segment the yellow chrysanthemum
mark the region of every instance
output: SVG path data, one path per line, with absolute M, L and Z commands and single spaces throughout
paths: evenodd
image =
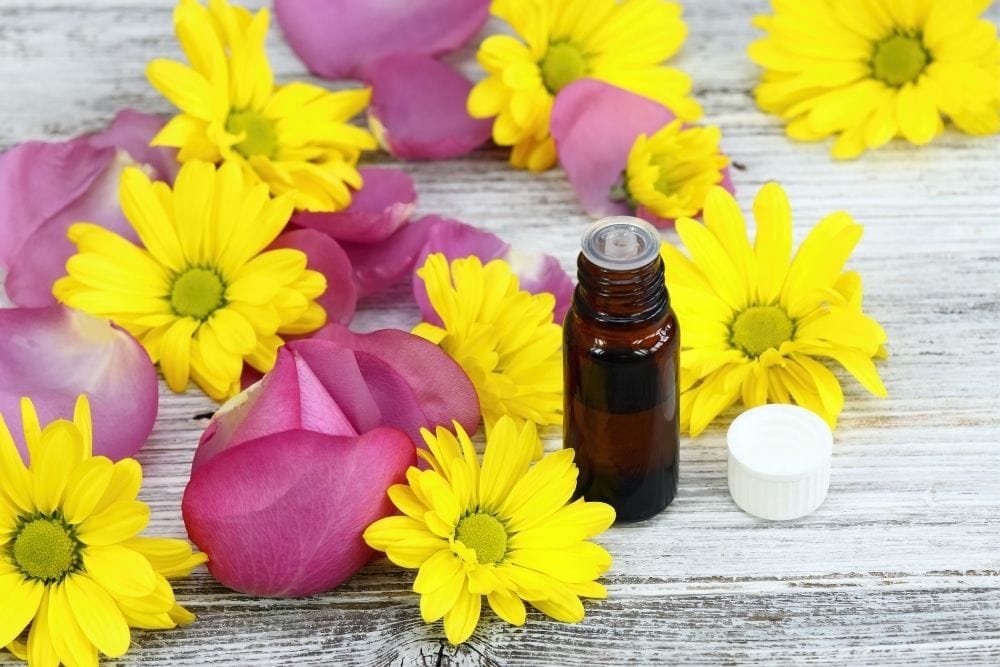
M 265 8 L 254 14 L 221 0 L 210 0 L 208 9 L 195 0 L 181 0 L 174 13 L 176 35 L 192 66 L 164 59 L 153 60 L 146 71 L 151 84 L 181 110 L 152 141 L 153 145 L 180 147 L 179 159 L 239 163 L 248 182 L 263 181 L 274 195 L 292 194 L 297 210 L 334 211 L 345 208 L 351 201 L 351 188 L 358 189 L 363 183 L 356 166 L 361 151 L 376 149 L 375 141 L 368 131 L 347 122 L 366 107 L 371 96 L 368 89 L 331 92 L 317 86 L 296 82 L 276 87 L 264 47 L 270 14 Z
M 456 436 L 440 426 L 435 435 L 426 430 L 421 431 L 430 451 L 417 452 L 432 468 L 424 471 L 412 466 L 407 472 L 408 484 L 391 486 L 388 496 L 404 515 L 381 519 L 368 528 L 363 537 L 372 548 L 384 551 L 392 562 L 404 568 L 419 569 L 412 590 L 421 595 L 420 606 L 424 621 L 432 624 L 443 617 L 446 636 L 453 645 L 467 640 L 479 622 L 483 594 L 496 615 L 514 625 L 523 625 L 526 617 L 525 601 L 557 621 L 576 623 L 585 617 L 580 597 L 605 598 L 608 591 L 595 580 L 610 568 L 613 559 L 605 549 L 587 540 L 606 530 L 615 520 L 615 510 L 604 503 L 577 501 L 567 504 L 575 491 L 578 472 L 571 449 L 556 451 L 530 467 L 532 457 L 540 445 L 535 426 L 529 422 L 519 431 L 511 419 L 503 417 L 488 435 L 482 466 L 465 431 L 455 422 Z
M 141 468 L 133 458 L 115 462 L 92 454 L 92 427 L 88 400 L 80 395 L 72 421 L 55 420 L 42 429 L 31 400 L 22 399 L 23 431 L 30 455 L 30 467 L 25 467 L 1 414 L 0 423 L 0 645 L 35 666 L 63 665 L 98 666 L 98 653 L 114 658 L 123 655 L 130 646 L 130 628 L 168 629 L 194 621 L 194 616 L 176 603 L 168 578 L 186 577 L 194 567 L 206 561 L 204 554 L 193 554 L 189 545 L 181 540 L 137 537 L 149 522 L 149 506 L 135 499 L 141 485 Z M 18 639 L 29 625 L 26 640 Z
M 529 421 L 537 425 L 560 424 L 562 417 L 562 326 L 553 322 L 554 296 L 548 293 L 534 294 L 520 290 L 518 278 L 505 261 L 494 260 L 485 265 L 475 256 L 453 261 L 450 267 L 443 254 L 437 253 L 429 256 L 417 274 L 424 282 L 428 297 L 443 326 L 421 323 L 412 332 L 438 345 L 465 370 L 477 392 L 485 425 L 488 431 L 503 416 L 510 416 L 519 425 Z
M 237 393 L 244 360 L 261 372 L 269 371 L 283 342 L 279 334 L 300 334 L 315 330 L 326 322 L 325 310 L 313 300 L 327 289 L 323 274 L 306 269 L 307 256 L 297 249 L 264 250 L 284 228 L 292 212 L 292 199 L 286 195 L 270 200 L 265 184 L 246 184 L 236 163 L 226 163 L 217 170 L 209 163 L 194 161 L 183 164 L 173 188 L 162 182 L 153 182 L 137 167 L 122 171 L 120 191 L 121 208 L 145 247 L 138 246 L 98 225 L 80 222 L 70 227 L 69 238 L 79 249 L 66 263 L 68 275 L 56 282 L 53 291 L 58 300 L 70 306 L 109 319 L 134 335 L 162 370 L 169 388 L 182 393 L 191 378 L 217 401 Z
M 750 57 L 767 70 L 755 92 L 759 107 L 787 119 L 787 136 L 804 141 L 839 135 L 832 148 L 834 158 L 855 158 L 867 148 L 878 148 L 898 135 L 915 144 L 926 144 L 941 132 L 943 114 L 965 133 L 981 135 L 1000 131 L 1000 45 L 995 24 L 979 18 L 992 0 L 773 0 L 775 16 L 758 16 L 754 23 L 769 34 L 749 46 Z
M 692 83 L 685 73 L 660 64 L 679 50 L 686 36 L 686 26 L 681 18 L 682 8 L 678 3 L 657 0 L 493 0 L 491 13 L 509 23 L 523 41 L 508 35 L 492 35 L 482 42 L 477 59 L 489 75 L 470 92 L 467 109 L 472 116 L 482 118 L 496 117 L 493 126 L 493 141 L 502 146 L 513 146 L 510 161 L 513 166 L 539 171 L 553 166 L 557 159 L 554 141 L 549 132 L 549 121 L 555 96 L 567 84 L 584 77 L 601 80 L 663 103 L 683 120 L 695 120 L 702 114 L 699 104 L 688 96 Z
M 842 270 L 863 231 L 846 212 L 835 212 L 815 226 L 792 259 L 791 209 L 782 187 L 770 182 L 760 190 L 752 206 L 757 226 L 755 245 L 750 245 L 743 216 L 732 196 L 719 186 L 710 191 L 704 210 L 704 225 L 686 217 L 677 222 L 678 233 L 691 255 L 691 260 L 666 242 L 662 247 L 669 291 L 682 333 L 681 370 L 681 428 L 696 436 L 721 412 L 741 397 L 746 408 L 766 403 L 796 403 L 810 409 L 834 426 L 845 401 L 836 375 L 814 358 L 825 357 L 838 362 L 872 393 L 883 398 L 887 394 L 871 359 L 884 354 L 885 333 L 879 324 L 862 312 L 861 277 L 855 272 Z
M 672 219 L 693 216 L 702 210 L 708 191 L 723 180 L 723 170 L 729 163 L 728 158 L 720 153 L 719 146 L 721 135 L 719 128 L 713 126 L 683 128 L 681 120 L 675 120 L 650 137 L 643 133 L 637 138 L 628 156 L 625 181 L 628 199 L 635 205 L 644 207 L 659 217 Z

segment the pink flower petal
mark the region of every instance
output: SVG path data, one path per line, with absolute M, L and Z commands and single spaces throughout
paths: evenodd
M 662 105 L 648 99 L 606 83 L 590 79 L 581 79 L 566 86 L 556 97 L 551 118 L 551 131 L 556 142 L 560 162 L 586 210 L 593 216 L 628 215 L 632 213 L 627 203 L 612 201 L 609 197 L 610 190 L 620 181 L 627 162 L 627 158 L 637 136 L 643 133 L 652 134 L 674 119 L 674 115 Z
M 36 307 L 55 304 L 50 285 L 65 273 L 65 262 L 76 250 L 65 236 L 69 225 L 78 221 L 94 222 L 137 242 L 137 237 L 122 215 L 118 202 L 119 174 L 125 166 L 140 162 L 157 178 L 170 180 L 175 176 L 177 168 L 174 150 L 148 148 L 147 143 L 163 124 L 162 119 L 128 110 L 119 113 L 110 127 L 102 132 L 57 143 L 30 142 L 16 147 L 0 157 L 0 239 L 0 263 L 8 264 L 6 290 L 11 300 L 19 305 Z
M 144 444 L 152 429 L 157 413 L 158 386 L 156 372 L 146 352 L 129 334 L 112 326 L 108 321 L 59 306 L 43 308 L 0 309 L 0 409 L 24 458 L 26 453 L 21 424 L 19 401 L 23 395 L 32 398 L 43 424 L 58 418 L 71 419 L 77 396 L 85 392 L 90 399 L 94 430 L 94 452 L 115 460 L 131 456 Z
M 412 272 L 418 257 L 435 222 L 441 219 L 436 216 L 426 216 L 403 226 L 390 237 L 379 243 L 344 243 L 343 246 L 349 257 L 354 273 L 354 279 L 360 297 L 371 295 L 397 283 Z
M 409 433 L 415 442 L 420 442 L 419 431 L 421 427 L 450 426 L 455 419 L 471 434 L 476 430 L 481 416 L 477 394 L 471 382 L 460 366 L 437 346 L 419 337 L 398 329 L 387 329 L 365 334 L 357 334 L 342 326 L 330 324 L 316 333 L 313 339 L 293 342 L 288 345 L 307 359 L 314 369 L 328 363 L 325 340 L 355 351 L 361 372 L 381 412 L 383 424 L 393 426 Z M 337 398 L 338 386 L 327 385 L 327 389 Z
M 417 196 L 412 179 L 402 170 L 388 168 L 360 168 L 360 172 L 364 182 L 363 187 L 353 194 L 351 204 L 344 211 L 329 213 L 297 212 L 290 221 L 296 225 L 320 231 L 339 241 L 369 243 L 381 241 L 390 236 L 406 223 L 414 210 Z
M 202 436 L 191 469 L 196 470 L 219 454 L 245 442 L 268 435 L 290 430 L 304 430 L 331 435 L 356 436 L 358 432 L 301 356 L 292 353 L 286 346 L 279 349 L 275 366 L 264 378 L 222 406 L 214 416 Z M 352 351 L 332 347 L 326 351 L 330 363 L 341 371 L 340 382 L 359 384 L 365 388 Z M 354 370 L 353 378 L 345 377 L 345 369 L 349 370 L 352 365 Z
M 270 249 L 285 248 L 295 248 L 305 253 L 308 258 L 308 268 L 322 273 L 327 278 L 327 290 L 316 301 L 326 310 L 328 322 L 349 322 L 355 314 L 358 294 L 353 278 L 353 272 L 350 259 L 342 248 L 335 240 L 320 232 L 310 229 L 301 229 L 283 233 L 271 244 Z
M 216 457 L 194 471 L 184 496 L 182 510 L 189 537 L 210 558 L 209 570 L 222 584 L 246 594 L 275 597 L 301 597 L 331 590 L 349 578 L 374 555 L 360 537 L 369 523 L 395 512 L 385 493 L 390 485 L 404 481 L 406 468 L 415 463 L 415 449 L 408 436 L 394 429 L 379 428 L 355 437 L 330 435 L 299 430 L 286 431 L 246 442 Z
M 487 141 L 491 135 L 492 119 L 473 119 L 466 110 L 466 101 L 473 84 L 449 66 L 429 56 L 409 54 L 394 54 L 373 63 L 366 74 L 373 90 L 368 112 L 374 126 L 381 129 L 381 141 L 393 155 L 407 159 L 442 159 L 460 156 L 470 152 Z
M 331 79 L 365 78 L 368 66 L 387 55 L 402 53 L 436 55 L 456 50 L 480 30 L 488 16 L 490 0 L 275 0 L 276 18 L 292 48 L 314 74 Z

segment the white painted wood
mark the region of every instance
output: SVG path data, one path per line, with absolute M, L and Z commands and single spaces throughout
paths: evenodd
M 576 627 L 549 622 L 534 612 L 525 628 L 511 629 L 488 612 L 469 644 L 456 649 L 445 644 L 441 627 L 421 623 L 411 574 L 379 560 L 333 593 L 301 601 L 255 600 L 227 591 L 202 571 L 177 586 L 179 598 L 200 616 L 195 626 L 170 633 L 138 633 L 123 665 L 370 664 L 525 664 L 719 663 L 1000 664 L 1000 344 L 1000 141 L 949 132 L 927 148 L 894 143 L 853 163 L 832 162 L 825 144 L 795 144 L 786 139 L 777 120 L 756 110 L 750 92 L 758 72 L 744 53 L 754 34 L 748 19 L 766 8 L 763 0 L 687 0 L 689 38 L 676 64 L 691 73 L 708 121 L 723 127 L 725 148 L 741 167 L 733 171 L 739 199 L 746 210 L 758 186 L 772 178 L 784 184 L 793 202 L 797 241 L 823 214 L 843 208 L 867 226 L 851 265 L 864 275 L 867 308 L 888 330 L 892 359 L 880 366 L 891 397 L 874 400 L 845 376 L 846 404 L 837 432 L 830 497 L 814 515 L 789 523 L 770 523 L 742 514 L 727 496 L 724 434 L 734 410 L 698 439 L 683 441 L 680 495 L 666 513 L 644 524 L 614 528 L 601 540 L 615 556 L 607 601 L 588 604 L 588 619 Z M 148 0 L 0 0 L 0 147 L 33 138 L 62 138 L 103 126 L 121 105 L 167 113 L 170 107 L 144 82 L 144 63 L 153 57 L 175 55 L 168 2 Z M 486 149 L 457 161 L 403 165 L 417 180 L 420 211 L 440 213 L 491 229 L 519 247 L 552 251 L 570 268 L 585 218 L 558 169 L 539 176 L 509 170 L 499 149 Z M 179 504 L 193 450 L 205 422 L 194 417 L 215 406 L 197 392 L 175 397 L 164 390 L 156 430 L 140 457 L 146 468 L 145 498 L 153 507 L 152 533 L 184 536 Z M 363 304 L 356 328 L 410 327 L 417 318 L 403 285 Z M 268 42 L 279 81 L 307 76 L 275 30 Z M 476 70 L 468 51 L 456 58 L 471 75 Z

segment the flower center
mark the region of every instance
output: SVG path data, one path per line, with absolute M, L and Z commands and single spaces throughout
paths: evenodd
M 499 562 L 505 556 L 507 547 L 507 532 L 503 525 L 492 515 L 481 513 L 476 513 L 463 518 L 458 524 L 455 537 L 467 547 L 476 552 L 479 563 L 483 564 Z
M 541 70 L 543 80 L 546 87 L 552 94 L 556 94 L 566 85 L 584 76 L 587 71 L 587 64 L 583 53 L 579 48 L 568 42 L 555 42 L 550 44 L 544 56 L 538 63 Z
M 245 133 L 245 138 L 234 146 L 235 150 L 247 158 L 257 155 L 273 157 L 278 145 L 277 135 L 272 122 L 259 113 L 249 109 L 231 111 L 226 122 L 226 128 L 229 133 L 236 135 Z
M 794 323 L 782 308 L 777 306 L 752 306 L 741 312 L 734 321 L 731 327 L 732 341 L 733 345 L 743 350 L 748 356 L 757 357 L 768 349 L 778 349 L 783 342 L 791 340 L 795 328 Z
M 37 516 L 27 519 L 18 530 L 11 550 L 15 564 L 26 577 L 48 583 L 61 581 L 65 575 L 79 568 L 81 543 L 77 540 L 72 528 L 64 522 L 59 513 L 50 517 Z
M 177 278 L 171 288 L 170 301 L 175 312 L 179 315 L 204 320 L 224 304 L 225 285 L 217 273 L 211 269 L 199 268 L 191 268 Z
M 875 47 L 872 59 L 872 68 L 874 76 L 891 86 L 901 86 L 906 83 L 916 80 L 923 71 L 930 60 L 929 54 L 923 46 L 919 37 L 900 34 L 895 34 L 877 43 Z

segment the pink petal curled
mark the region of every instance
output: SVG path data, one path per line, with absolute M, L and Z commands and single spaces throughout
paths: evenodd
M 129 334 L 112 326 L 108 321 L 59 306 L 42 308 L 0 309 L 0 410 L 24 458 L 27 451 L 23 439 L 19 402 L 22 395 L 32 398 L 43 424 L 58 418 L 71 419 L 77 395 L 87 393 L 91 405 L 94 431 L 94 453 L 116 460 L 131 456 L 144 444 L 152 429 L 157 413 L 158 384 L 155 370 L 146 352 Z
M 57 143 L 29 142 L 15 147 L 0 157 L 0 262 L 7 265 L 6 290 L 12 301 L 20 305 L 36 307 L 55 304 L 50 285 L 65 273 L 64 264 L 75 249 L 65 236 L 69 225 L 78 221 L 94 222 L 133 240 L 138 239 L 122 215 L 118 202 L 119 175 L 124 167 L 137 162 L 144 165 L 155 178 L 170 180 L 176 175 L 177 166 L 173 150 L 149 148 L 146 144 L 164 123 L 160 118 L 124 109 L 106 131 Z
M 371 295 L 397 283 L 412 272 L 420 252 L 426 242 L 427 236 L 440 218 L 436 216 L 426 216 L 404 225 L 390 237 L 379 243 L 346 243 L 342 245 L 349 256 L 354 272 L 354 278 L 360 297 Z
M 629 152 L 639 134 L 652 134 L 675 118 L 670 111 L 656 102 L 606 83 L 590 79 L 582 79 L 565 86 L 556 97 L 551 118 L 551 131 L 556 143 L 560 162 L 585 209 L 593 216 L 628 215 L 632 213 L 627 203 L 612 201 L 609 197 L 610 190 L 621 180 Z
M 285 248 L 293 248 L 304 252 L 308 259 L 307 267 L 323 274 L 327 281 L 326 291 L 315 300 L 326 310 L 328 322 L 349 322 L 355 314 L 358 294 L 353 278 L 353 272 L 350 260 L 341 246 L 333 238 L 312 229 L 301 229 L 283 233 L 271 244 L 270 249 Z
M 411 54 L 395 54 L 379 60 L 368 68 L 367 79 L 373 89 L 371 102 L 368 111 L 371 122 L 383 144 L 393 155 L 407 159 L 446 159 L 466 154 L 483 144 L 492 134 L 492 119 L 473 119 L 466 110 L 466 102 L 473 83 L 449 66 L 427 55 Z
M 339 241 L 362 243 L 374 243 L 389 237 L 408 221 L 415 207 L 417 196 L 412 179 L 403 171 L 390 168 L 360 168 L 360 173 L 363 179 L 363 187 L 353 194 L 351 204 L 344 211 L 329 213 L 297 212 L 291 219 L 292 224 L 320 231 Z
M 292 350 L 306 358 L 314 369 L 330 365 L 328 358 L 329 341 L 355 352 L 361 372 L 381 412 L 382 423 L 398 428 L 410 434 L 415 442 L 420 442 L 419 431 L 421 427 L 450 426 L 453 420 L 458 421 L 470 434 L 476 430 L 481 416 L 478 399 L 474 386 L 460 366 L 437 346 L 419 337 L 398 329 L 387 329 L 364 334 L 355 333 L 340 325 L 328 325 L 316 333 L 312 339 L 289 343 Z M 325 385 L 339 403 L 346 383 Z
M 286 431 L 251 440 L 218 455 L 193 472 L 183 498 L 182 513 L 191 540 L 210 557 L 209 571 L 225 586 L 247 594 L 272 597 L 301 597 L 331 590 L 349 578 L 374 555 L 360 537 L 369 523 L 395 512 L 385 493 L 390 485 L 404 481 L 406 468 L 415 463 L 415 446 L 403 432 L 388 428 L 379 428 L 357 436 L 337 436 L 301 430 Z
M 191 468 L 196 470 L 216 456 L 236 446 L 261 437 L 290 430 L 305 430 L 331 435 L 356 436 L 358 432 L 301 356 L 294 354 L 286 346 L 279 349 L 275 367 L 259 381 L 226 403 L 216 412 L 201 438 Z M 329 363 L 337 367 L 341 373 L 340 382 L 365 387 L 351 350 L 332 348 L 325 351 L 329 356 Z M 372 410 L 377 410 L 372 400 Z
M 275 0 L 276 18 L 292 48 L 314 74 L 331 79 L 366 78 L 368 66 L 387 55 L 398 53 L 437 55 L 456 50 L 480 30 L 488 16 L 490 0 Z

